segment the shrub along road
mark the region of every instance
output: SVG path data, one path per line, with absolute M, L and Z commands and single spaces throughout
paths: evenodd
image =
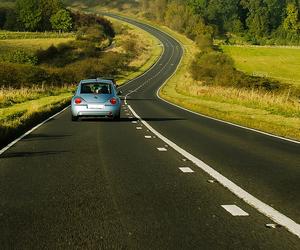
M 85 119 L 79 122 L 71 122 L 70 112 L 64 112 L 33 132 L 3 154 L 0 159 L 0 244 L 3 249 L 14 248 L 30 249 L 53 248 L 72 249 L 76 248 L 89 249 L 283 249 L 299 249 L 300 243 L 296 233 L 300 224 L 294 223 L 294 234 L 289 232 L 285 227 L 265 227 L 273 222 L 270 218 L 260 213 L 227 190 L 188 159 L 177 152 L 158 137 L 148 125 L 193 155 L 206 163 L 257 198 L 276 209 L 296 222 L 300 221 L 300 203 L 298 193 L 300 189 L 300 179 L 299 144 L 244 129 L 193 114 L 166 103 L 156 96 L 156 91 L 175 70 L 182 55 L 181 47 L 176 41 L 167 35 L 149 26 L 130 21 L 151 33 L 160 39 L 165 48 L 162 56 L 154 67 L 144 75 L 122 87 L 129 105 L 123 105 L 121 122 L 113 122 L 94 119 Z M 225 210 L 221 205 L 236 205 L 250 216 L 234 216 Z M 137 119 L 133 110 L 142 118 L 143 122 Z

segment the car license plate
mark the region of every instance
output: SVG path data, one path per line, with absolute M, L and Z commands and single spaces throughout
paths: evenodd
M 104 105 L 96 104 L 89 104 L 88 107 L 88 109 L 103 109 L 104 107 Z

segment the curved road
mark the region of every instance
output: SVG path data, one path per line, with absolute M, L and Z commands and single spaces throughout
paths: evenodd
M 300 144 L 283 140 L 233 126 L 188 112 L 160 100 L 156 94 L 157 90 L 176 69 L 182 55 L 182 49 L 177 41 L 155 28 L 124 18 L 120 18 L 144 29 L 158 38 L 164 46 L 164 53 L 154 67 L 145 74 L 122 87 L 126 100 L 122 109 L 122 118 L 119 123 L 88 118 L 79 122 L 71 122 L 69 110 L 60 114 L 33 132 L 0 156 L 0 249 L 207 249 L 300 249 L 300 240 L 296 235 L 299 229 L 300 213 Z M 291 228 L 276 226 L 272 228 L 274 221 L 243 201 L 198 167 L 196 163 L 178 152 L 177 147 L 188 152 L 194 157 L 201 160 L 259 200 L 291 219 Z M 234 216 L 225 210 L 221 205 L 236 205 L 249 216 Z M 194 171 L 190 173 L 182 172 L 181 168 Z

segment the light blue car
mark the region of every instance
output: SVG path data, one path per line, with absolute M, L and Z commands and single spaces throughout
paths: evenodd
M 71 103 L 72 121 L 77 121 L 81 117 L 100 117 L 118 120 L 120 119 L 121 101 L 118 95 L 120 95 L 123 93 L 117 91 L 114 80 L 98 78 L 94 79 L 81 80 L 73 97 Z

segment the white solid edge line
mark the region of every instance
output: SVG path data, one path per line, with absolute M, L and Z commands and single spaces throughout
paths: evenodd
M 167 138 L 161 134 L 153 128 L 136 113 L 130 105 L 128 105 L 129 108 L 137 119 L 138 119 L 154 134 L 162 140 L 176 151 L 192 162 L 217 181 L 226 188 L 230 190 L 234 194 L 238 197 L 243 200 L 248 204 L 253 207 L 276 223 L 286 228 L 290 232 L 294 234 L 300 238 L 300 225 L 291 219 L 260 200 L 255 197 L 224 176 L 202 161 L 183 149 Z
M 299 144 L 300 144 L 300 141 L 295 141 L 297 140 L 290 139 L 265 132 L 255 129 L 247 127 L 230 122 L 229 122 L 208 116 L 202 114 L 188 109 L 173 103 L 166 100 L 160 97 L 159 94 L 157 94 L 158 98 L 167 103 L 171 105 L 181 109 L 199 116 L 203 117 L 219 122 L 230 125 L 236 127 L 240 128 L 254 132 L 268 136 L 278 139 L 294 143 Z M 160 91 L 161 87 L 160 89 L 157 91 Z
M 199 116 L 223 123 L 233 126 L 248 130 L 254 132 L 258 133 L 275 138 L 279 139 L 298 144 L 300 144 L 300 141 L 295 140 L 287 138 L 281 136 L 277 136 L 273 134 L 265 132 L 255 129 L 247 127 L 230 122 L 216 118 L 212 117 L 196 112 L 173 103 L 162 98 L 159 94 L 161 90 L 167 83 L 176 73 L 181 65 L 183 58 L 182 56 L 181 59 L 175 70 L 171 76 L 159 87 L 156 94 L 159 99 L 169 104 L 181 109 Z M 180 41 L 176 38 L 166 32 L 162 30 L 159 31 L 161 31 L 178 42 L 183 52 L 183 56 L 185 52 L 186 52 L 184 47 Z M 157 29 L 156 27 L 152 26 L 152 27 Z
M 1 155 L 6 151 L 16 144 L 18 142 L 31 133 L 35 130 L 37 129 L 46 123 L 50 120 L 54 118 L 62 113 L 70 107 L 70 105 L 68 106 L 62 110 L 55 114 L 45 120 L 28 131 L 7 145 L 7 146 L 0 150 L 0 155 Z

